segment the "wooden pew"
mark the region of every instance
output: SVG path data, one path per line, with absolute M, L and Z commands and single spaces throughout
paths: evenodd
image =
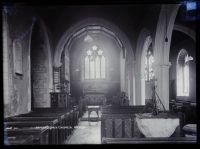
M 38 134 L 41 139 L 43 139 L 41 143 L 41 141 L 38 143 L 42 144 L 40 143 L 44 144 L 48 144 L 50 142 L 47 140 L 44 141 L 44 138 L 48 138 L 46 137 L 49 136 L 49 130 L 50 128 L 48 127 L 44 128 L 46 127 L 39 128 L 35 127 L 36 128 L 29 128 L 21 129 L 14 131 L 15 130 L 10 130 L 10 133 L 12 133 L 11 131 L 18 133 L 20 131 L 18 130 L 23 131 L 23 134 L 26 134 L 30 132 L 30 133 L 34 133 L 36 136 L 33 138 L 37 138 L 39 137 L 35 134 Z M 54 120 L 58 121 L 58 119 L 54 117 L 9 117 L 4 120 L 4 122 L 14 122 L 29 121 L 54 121 Z M 58 134 L 55 134 L 56 139 L 58 136 Z M 46 129 L 48 128 L 48 130 Z
M 52 117 L 39 117 L 36 115 L 37 116 L 31 115 L 33 116 L 24 117 L 26 116 L 22 117 L 14 117 L 10 118 L 9 122 L 10 121 L 45 121 L 58 120 L 58 126 L 57 124 L 58 130 L 58 134 L 56 134 L 58 138 L 59 142 L 60 143 L 61 143 L 65 140 L 67 135 L 66 133 L 65 122 L 63 122 L 64 117 L 63 114 L 60 118 L 56 116 Z
M 31 135 L 32 137 L 33 135 L 33 141 L 31 143 L 35 145 L 36 144 L 44 145 L 48 145 L 49 143 L 49 127 L 37 128 L 31 128 L 27 127 L 29 128 L 12 129 L 9 129 L 3 130 L 7 132 L 8 137 L 13 137 L 20 136 L 22 135 L 27 137 Z
M 8 138 L 8 144 L 4 144 L 7 145 L 32 145 L 33 143 L 33 136 L 31 135 L 19 135 L 15 136 L 8 136 L 7 140 Z
M 79 106 L 75 106 L 71 109 L 61 108 L 35 108 L 34 111 L 45 113 L 46 112 L 52 112 L 61 113 L 65 113 L 66 115 L 67 126 L 70 127 L 72 127 L 72 129 L 70 129 L 70 135 L 72 131 L 74 127 L 74 126 L 78 125 L 79 112 L 78 107 Z
M 102 143 L 105 144 L 194 144 L 198 141 L 194 138 L 177 137 L 175 138 L 102 138 Z
M 146 112 L 145 107 L 146 106 L 140 105 L 138 106 L 116 106 L 102 107 L 102 114 L 118 114 L 122 113 L 126 114 L 125 113 L 129 114 L 133 113 L 134 114 L 139 112 L 144 113 L 142 112 Z
M 28 115 L 35 116 L 40 115 L 42 113 L 41 117 L 50 116 L 57 116 L 59 117 L 59 121 L 61 126 L 65 127 L 65 131 L 61 131 L 63 130 L 60 131 L 66 134 L 64 134 L 65 138 L 65 139 L 71 134 L 74 127 L 74 111 L 73 109 L 69 110 L 67 110 L 64 108 L 35 108 L 34 111 L 33 111 Z
M 74 124 L 72 125 L 77 126 L 78 125 L 79 115 L 79 107 L 78 106 L 74 106 L 73 109 L 74 110 L 73 115 L 73 120 Z
M 47 110 L 40 110 L 31 112 L 27 114 L 20 115 L 17 117 L 21 116 L 19 117 L 41 117 L 41 119 L 45 118 L 52 117 L 56 119 L 57 117 L 58 121 L 58 130 L 59 144 L 63 143 L 63 142 L 69 135 L 71 130 L 68 128 L 66 127 L 71 127 L 66 125 L 67 121 L 69 121 L 69 113 L 62 112 L 56 111 L 50 111 L 46 109 Z
M 65 131 L 62 130 L 64 129 L 59 129 L 59 139 L 58 137 L 59 143 L 62 143 L 71 133 L 75 125 L 77 125 L 78 119 L 78 111 L 76 107 L 74 107 L 74 109 L 67 110 L 64 108 L 35 108 L 34 111 L 33 111 L 29 113 L 23 114 L 16 116 L 13 118 L 11 118 L 11 120 L 15 121 L 31 121 L 33 120 L 44 121 L 52 119 L 50 118 L 54 119 L 58 118 L 59 124 L 59 126 L 64 126 Z M 63 127 L 58 127 L 61 128 Z
M 64 108 L 35 108 L 34 111 L 41 112 L 54 112 L 58 113 L 61 112 L 65 113 L 66 112 L 71 112 L 69 113 L 73 115 L 72 118 L 72 126 L 74 126 L 78 125 L 79 112 L 79 108 L 77 104 L 76 106 L 73 106 L 73 108 L 68 110 Z
M 58 139 L 56 135 L 55 136 L 56 132 L 57 134 L 56 129 L 53 128 L 57 125 L 58 121 L 57 120 L 53 120 L 51 121 L 20 121 L 8 122 L 4 122 L 8 129 L 9 127 L 12 128 L 28 128 L 26 127 L 30 128 L 33 127 L 33 128 L 37 127 L 35 128 L 39 128 L 43 127 L 41 128 L 48 126 L 50 127 L 49 136 L 49 143 L 54 144 L 58 144 Z
M 12 122 L 17 121 L 47 121 L 58 120 L 57 117 L 11 117 L 6 119 L 3 121 L 7 122 L 11 122 L 14 121 Z
M 134 137 L 134 127 L 135 127 L 134 123 L 134 118 L 135 118 L 134 114 L 142 112 L 145 112 L 144 107 L 145 106 L 112 106 L 110 107 L 102 107 L 101 126 L 101 138 L 105 138 L 103 137 L 110 138 L 130 138 Z
M 105 141 L 105 137 L 107 142 L 109 143 L 118 138 L 120 138 L 119 142 L 123 143 L 123 139 L 125 143 L 128 139 L 133 140 L 129 142 L 133 143 L 137 143 L 137 138 L 142 138 L 145 136 L 138 130 L 135 120 L 135 114 L 138 113 L 147 113 L 146 109 L 142 106 L 118 106 L 113 107 L 104 107 L 102 108 L 101 127 L 101 138 L 102 142 Z M 182 137 L 180 132 L 180 128 L 178 128 L 172 136 L 175 140 L 176 140 L 177 137 L 181 137 L 178 141 L 177 139 L 177 142 L 179 142 L 183 140 L 183 142 L 187 142 L 187 138 L 186 140 Z M 156 140 L 152 140 L 152 142 L 159 142 L 159 138 Z M 169 143 L 170 141 L 166 142 L 168 141 L 165 139 L 160 141 Z M 139 143 L 145 142 L 146 140 L 141 139 Z M 172 141 L 173 143 L 173 139 L 171 139 Z M 177 113 L 176 116 L 178 116 Z M 106 139 L 109 138 L 108 140 Z M 104 137 L 104 141 L 103 139 Z
M 119 137 L 134 137 L 134 115 L 132 114 L 102 114 L 101 119 L 101 138 L 106 137 L 114 138 Z

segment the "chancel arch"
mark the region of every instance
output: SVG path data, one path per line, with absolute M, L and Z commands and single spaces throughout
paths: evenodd
M 87 35 L 94 34 L 101 34 L 104 36 L 109 36 L 115 43 L 117 47 L 121 49 L 122 55 L 122 59 L 126 59 L 127 54 L 130 58 L 134 58 L 133 53 L 132 47 L 128 39 L 124 33 L 115 25 L 105 20 L 97 18 L 89 18 L 87 19 L 82 21 L 74 25 L 66 31 L 60 39 L 56 47 L 56 50 L 54 56 L 54 65 L 55 69 L 56 67 L 58 68 L 62 65 L 61 60 L 61 56 L 63 51 L 66 50 L 70 51 L 71 46 L 75 40 L 81 38 L 81 36 L 84 36 L 88 38 L 87 40 L 91 40 L 90 39 Z M 105 57 L 105 78 L 113 78 L 106 71 L 110 69 L 112 70 L 114 68 L 109 68 L 109 59 Z M 124 91 L 122 86 L 123 86 L 128 83 L 126 82 L 125 78 L 124 80 L 125 82 L 124 83 L 122 78 L 121 78 L 119 83 L 121 87 L 120 91 Z M 84 80 L 84 76 L 84 72 L 83 74 L 84 68 L 80 68 L 81 74 L 81 80 Z M 123 75 L 124 71 L 120 71 L 118 75 L 126 77 Z M 131 97 L 133 97 L 133 87 L 130 88 L 131 92 Z M 125 92 L 129 93 L 128 92 L 127 88 L 126 88 Z M 131 67 L 129 68 L 132 70 L 135 68 Z M 81 63 L 85 63 L 85 60 L 81 62 Z M 118 67 L 119 68 L 121 64 L 121 61 Z M 102 51 L 107 51 L 104 49 L 102 49 Z M 131 82 L 134 82 L 132 80 L 134 79 L 131 79 Z M 131 87 L 134 84 L 131 83 Z M 77 74 L 78 72 L 80 70 L 77 70 Z M 101 49 L 100 45 L 99 48 Z M 119 59 L 120 61 L 120 56 Z
M 54 61 L 54 65 L 55 67 L 59 67 L 61 64 L 60 62 L 61 58 L 61 54 L 64 49 L 67 43 L 69 45 L 72 39 L 72 35 L 74 37 L 81 33 L 82 33 L 89 29 L 98 30 L 102 30 L 107 33 L 111 35 L 111 36 L 115 36 L 116 39 L 122 48 L 128 52 L 128 54 L 134 55 L 133 54 L 133 52 L 132 47 L 129 40 L 123 32 L 114 24 L 106 20 L 97 18 L 89 18 L 75 24 L 71 27 L 63 34 L 58 43 L 55 50 Z M 123 46 L 122 44 L 123 42 Z

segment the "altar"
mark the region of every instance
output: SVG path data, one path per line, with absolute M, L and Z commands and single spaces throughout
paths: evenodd
M 98 117 L 98 121 L 99 119 L 99 114 L 100 106 L 87 106 L 88 116 L 88 121 L 91 121 L 90 116 L 91 112 L 94 111 L 95 111 Z

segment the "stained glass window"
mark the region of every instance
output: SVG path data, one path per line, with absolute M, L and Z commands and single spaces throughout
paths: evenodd
M 91 48 L 86 51 L 85 62 L 85 79 L 105 79 L 106 77 L 106 60 L 104 54 L 103 56 L 103 51 L 98 47 L 95 45 L 94 44 Z
M 146 52 L 145 59 L 145 80 L 148 81 L 152 80 L 154 78 L 154 74 L 153 67 L 152 68 L 154 61 L 153 52 L 152 48 L 152 44 L 151 44 Z
M 85 58 L 85 78 L 88 79 L 89 79 L 89 72 L 90 74 L 89 67 L 89 57 L 87 55 Z

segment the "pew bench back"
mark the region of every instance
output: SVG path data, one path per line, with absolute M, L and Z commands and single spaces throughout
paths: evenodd
M 174 138 L 102 138 L 102 143 L 105 144 L 195 144 L 196 142 L 196 138 L 193 138 L 178 137 Z

